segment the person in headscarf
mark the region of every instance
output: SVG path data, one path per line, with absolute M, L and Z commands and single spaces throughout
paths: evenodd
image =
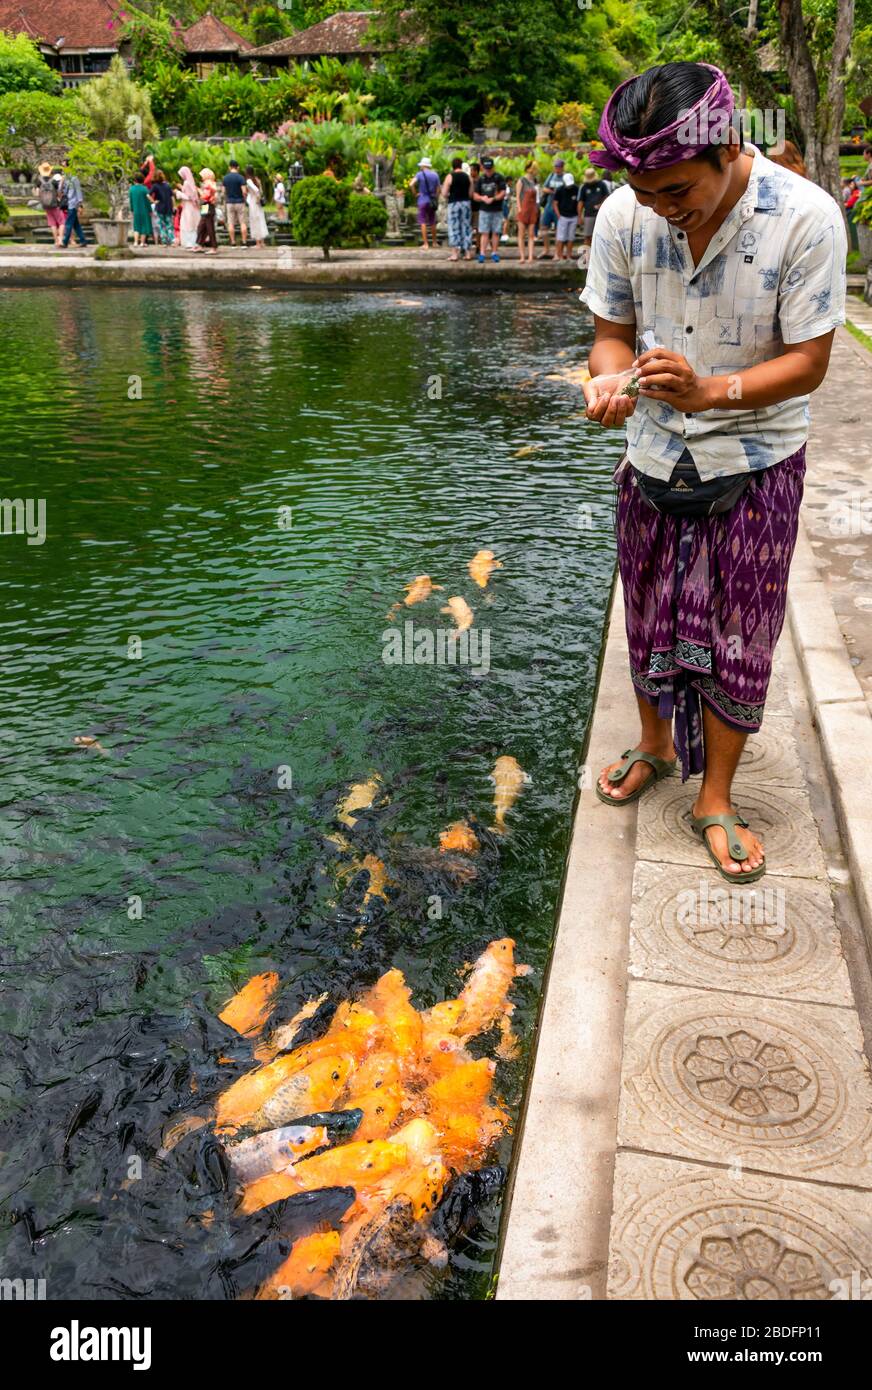
M 835 328 L 845 321 L 845 232 L 842 212 L 826 192 L 741 143 L 730 85 L 722 71 L 707 64 L 673 63 L 651 69 L 616 88 L 598 127 L 603 147 L 589 156 L 601 168 L 626 171 L 627 184 L 608 197 L 597 218 L 583 299 L 594 314 L 596 333 L 585 394 L 588 419 L 627 432 L 626 453 L 616 472 L 618 561 L 624 592 L 631 675 L 641 719 L 642 734 L 633 750 L 601 772 L 596 792 L 611 808 L 636 799 L 681 763 L 682 774 L 703 773 L 690 821 L 720 873 L 729 882 L 752 882 L 765 872 L 764 847 L 733 805 L 732 782 L 748 735 L 761 727 L 775 648 L 784 620 L 788 574 L 798 530 L 809 422 L 808 399 L 826 377 Z
M 217 193 L 216 177 L 211 168 L 205 167 L 200 172 L 201 181 L 199 190 L 200 208 L 200 215 L 197 232 L 195 249 L 210 254 L 217 254 L 217 238 L 215 220 Z
M 197 245 L 197 234 L 200 218 L 200 202 L 198 188 L 191 170 L 188 166 L 182 166 L 179 171 L 181 183 L 175 191 L 181 207 L 179 227 L 180 247 L 191 249 Z

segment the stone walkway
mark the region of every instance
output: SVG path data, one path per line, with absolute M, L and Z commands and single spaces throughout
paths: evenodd
M 579 807 L 506 1230 L 498 1299 L 728 1300 L 858 1298 L 861 1281 L 872 1278 L 872 1080 L 867 1059 L 872 1013 L 869 949 L 872 939 L 872 820 L 865 783 L 872 760 L 872 600 L 872 528 L 846 540 L 832 522 L 868 495 L 866 426 L 872 415 L 872 358 L 840 331 L 830 381 L 815 399 L 806 511 L 812 545 L 803 531 L 791 580 L 790 620 L 779 645 L 764 728 L 749 741 L 736 782 L 736 803 L 763 837 L 771 869 L 761 883 L 745 889 L 723 883 L 685 821 L 696 783 L 662 782 L 634 808 L 601 808 L 589 786 L 598 769 L 633 741 L 637 719 L 626 673 L 622 604 L 616 593 Z

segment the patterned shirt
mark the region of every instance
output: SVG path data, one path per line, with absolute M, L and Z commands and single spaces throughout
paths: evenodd
M 845 322 L 847 242 L 842 212 L 832 198 L 814 183 L 771 162 L 752 146 L 745 149 L 754 159 L 748 186 L 695 267 L 684 233 L 638 202 L 630 186 L 621 187 L 602 204 L 595 228 L 583 300 L 597 317 L 651 331 L 658 345 L 685 356 L 699 376 L 728 376 L 780 356 L 787 346 L 821 337 Z M 802 396 L 756 410 L 714 410 L 686 415 L 663 402 L 641 397 L 627 425 L 627 455 L 636 469 L 666 480 L 687 447 L 703 479 L 763 469 L 790 457 L 808 440 L 809 396 Z

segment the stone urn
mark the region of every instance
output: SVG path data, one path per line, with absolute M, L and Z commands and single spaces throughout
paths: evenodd
M 536 130 L 536 140 L 537 144 L 543 144 L 550 140 L 551 132 L 551 125 L 546 123 L 537 123 L 535 128 Z
M 872 261 L 872 227 L 857 223 L 857 230 L 860 256 L 863 266 L 868 266 Z
M 130 223 L 127 218 L 93 218 L 91 224 L 98 245 L 113 248 L 123 247 L 127 245 Z

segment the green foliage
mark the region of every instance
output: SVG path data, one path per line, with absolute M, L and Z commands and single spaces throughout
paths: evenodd
M 131 43 L 133 58 L 138 77 L 150 83 L 157 68 L 168 64 L 178 66 L 184 55 L 184 44 L 182 38 L 183 25 L 177 20 L 172 20 L 162 14 L 152 15 L 138 11 L 127 15 L 123 30 L 123 37 Z
M 44 149 L 50 146 L 66 146 L 70 141 L 87 132 L 89 123 L 73 98 L 55 96 L 39 91 L 19 91 L 0 96 L 0 161 L 10 163 L 20 149 L 27 161 L 35 166 L 40 160 Z
M 8 205 L 3 195 L 0 193 L 0 224 L 7 224 L 10 220 L 10 213 Z
M 384 236 L 387 226 L 387 213 L 381 200 L 370 194 L 359 194 L 352 192 L 349 197 L 348 208 L 343 231 L 343 241 L 361 242 L 365 246 L 370 246 L 375 239 Z
M 82 139 L 71 145 L 67 158 L 67 166 L 82 184 L 82 189 L 88 189 L 107 199 L 109 217 L 118 217 L 128 206 L 128 186 L 139 167 L 139 154 L 122 140 L 96 140 Z
M 115 55 L 107 72 L 100 77 L 81 85 L 76 94 L 76 101 L 88 120 L 92 134 L 98 139 L 126 141 L 139 145 L 158 136 L 158 128 L 152 112 L 149 91 L 130 79 L 123 58 Z
M 322 247 L 325 259 L 329 259 L 330 249 L 341 241 L 345 230 L 349 204 L 349 189 L 335 180 L 324 176 L 303 179 L 293 186 L 289 201 L 289 214 L 292 233 L 298 244 Z
M 872 227 L 872 185 L 862 193 L 854 208 L 854 219 L 857 223 L 868 227 Z
M 0 30 L 0 96 L 17 91 L 40 91 L 53 94 L 59 90 L 60 83 L 57 75 L 44 60 L 35 42 L 28 35 L 6 33 Z
M 294 32 L 294 26 L 286 9 L 279 10 L 274 4 L 256 4 L 250 13 L 247 27 L 248 37 L 258 46 L 274 42 Z
M 112 139 L 96 140 L 85 138 L 75 142 L 69 150 L 67 164 L 72 173 L 79 177 L 84 189 L 93 190 L 108 199 L 110 216 L 117 216 L 127 208 L 129 184 L 140 165 L 140 157 L 132 147 L 124 142 Z
M 99 261 L 108 261 L 111 259 L 110 250 L 106 245 L 99 245 L 95 247 L 93 254 L 93 259 Z

